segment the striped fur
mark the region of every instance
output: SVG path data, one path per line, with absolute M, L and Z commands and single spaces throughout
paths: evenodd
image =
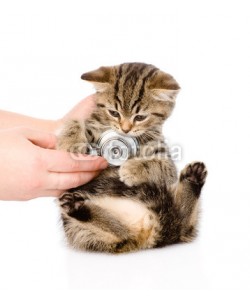
M 60 197 L 58 201 L 61 208 L 62 219 L 66 236 L 70 245 L 77 249 L 109 252 L 116 253 L 163 246 L 174 243 L 191 241 L 195 237 L 199 204 L 198 200 L 207 174 L 205 164 L 198 162 L 190 164 L 183 170 L 178 178 L 176 169 L 171 158 L 166 144 L 162 135 L 162 125 L 172 112 L 179 89 L 179 85 L 172 76 L 151 65 L 140 63 L 127 63 L 116 66 L 110 67 L 102 67 L 94 71 L 83 74 L 82 79 L 92 82 L 97 90 L 96 97 L 96 109 L 89 119 L 80 121 L 73 120 L 67 123 L 61 133 L 58 140 L 58 148 L 73 152 L 86 152 L 85 144 L 89 142 L 96 143 L 100 134 L 109 129 L 122 133 L 137 137 L 140 144 L 140 150 L 138 157 L 129 159 L 120 167 L 110 167 L 101 173 L 97 178 L 85 185 L 69 190 Z

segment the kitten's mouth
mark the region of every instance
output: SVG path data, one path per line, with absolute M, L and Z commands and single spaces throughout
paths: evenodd
M 142 134 L 138 132 L 138 133 L 130 131 L 129 132 L 125 132 L 121 130 L 115 130 L 116 132 L 125 136 L 130 137 L 136 137 L 141 135 Z
M 121 128 L 115 127 L 111 127 L 112 131 L 113 130 L 119 134 L 129 137 L 139 137 L 143 135 L 143 132 L 140 130 L 134 131 L 124 132 Z
M 126 134 L 125 135 L 133 137 L 138 137 L 142 135 L 144 133 L 140 131 L 136 131 L 134 132 L 129 132 Z

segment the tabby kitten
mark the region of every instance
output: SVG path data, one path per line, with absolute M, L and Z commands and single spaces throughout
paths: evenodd
M 185 166 L 178 179 L 176 169 L 170 156 L 162 134 L 162 125 L 172 112 L 179 86 L 175 79 L 152 65 L 140 63 L 126 63 L 117 66 L 109 67 L 102 67 L 97 70 L 83 74 L 81 78 L 93 83 L 96 89 L 96 109 L 88 119 L 80 121 L 73 120 L 66 124 L 59 137 L 58 148 L 73 152 L 86 151 L 85 143 L 96 143 L 101 134 L 109 129 L 131 136 L 135 136 L 139 141 L 140 145 L 138 156 L 127 160 L 120 167 L 110 166 L 91 182 L 65 192 L 59 199 L 62 220 L 66 236 L 70 245 L 75 248 L 116 253 L 163 246 L 174 243 L 191 241 L 196 234 L 199 197 L 207 174 L 205 166 L 202 162 L 195 162 Z

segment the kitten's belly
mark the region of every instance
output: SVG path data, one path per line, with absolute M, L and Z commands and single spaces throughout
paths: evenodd
M 105 197 L 94 199 L 92 197 L 91 202 L 94 204 L 108 211 L 119 218 L 119 219 L 124 221 L 128 224 L 131 224 L 139 221 L 145 217 L 146 215 L 150 214 L 149 210 L 142 204 L 133 200 L 129 199 L 124 199 L 124 198 L 104 196 Z
M 141 241 L 142 244 L 145 244 L 145 247 L 152 247 L 154 243 L 156 236 L 159 231 L 159 224 L 158 217 L 144 205 L 136 200 L 117 197 L 104 196 L 101 198 L 91 198 L 91 202 L 96 205 L 106 210 L 110 213 L 122 223 L 128 227 L 130 231 L 134 233 Z

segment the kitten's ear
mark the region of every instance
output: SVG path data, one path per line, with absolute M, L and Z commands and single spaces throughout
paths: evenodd
M 174 78 L 170 75 L 161 71 L 158 71 L 155 76 L 151 79 L 148 87 L 151 91 L 153 95 L 153 97 L 157 100 L 175 102 L 175 99 L 180 89 L 180 87 Z
M 112 83 L 112 68 L 110 67 L 100 67 L 99 69 L 85 73 L 81 76 L 81 79 L 92 82 L 94 85 L 97 91 L 102 91 L 106 89 L 108 85 Z

